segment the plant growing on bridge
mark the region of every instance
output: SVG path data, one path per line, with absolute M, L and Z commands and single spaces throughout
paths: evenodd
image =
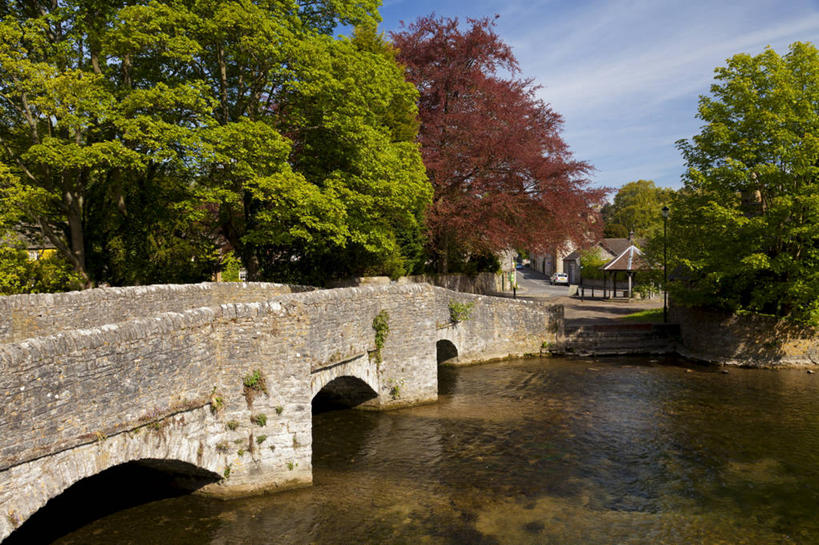
M 283 411 L 283 407 L 281 406 L 276 406 L 275 409 L 275 411 L 277 415 L 281 415 Z
M 265 378 L 259 369 L 255 369 L 250 374 L 243 376 L 243 392 L 249 407 L 251 406 L 254 398 L 257 393 L 262 392 L 266 395 L 268 395 L 268 391 Z
M 381 351 L 388 335 L 390 331 L 389 324 L 389 315 L 387 311 L 382 309 L 375 317 L 372 323 L 372 327 L 375 332 L 375 347 L 374 358 L 377 364 L 380 364 L 382 360 Z
M 256 443 L 260 445 L 266 440 L 268 436 L 266 435 L 260 435 L 256 437 Z
M 228 442 L 226 441 L 221 441 L 215 445 L 215 447 L 216 451 L 222 453 L 226 453 L 230 451 L 230 446 Z
M 401 389 L 405 381 L 403 380 L 396 381 L 390 380 L 391 387 L 389 393 L 389 394 L 393 400 L 399 399 L 401 395 Z
M 450 321 L 454 324 L 456 324 L 470 319 L 472 310 L 474 306 L 474 302 L 462 303 L 454 300 L 450 300 L 449 305 L 449 309 Z
M 260 414 L 252 415 L 251 418 L 251 422 L 261 427 L 265 427 L 267 420 L 267 416 L 263 413 L 258 413 Z
M 221 411 L 224 407 L 224 399 L 221 393 L 216 392 L 216 388 L 215 385 L 211 394 L 209 402 L 211 411 L 214 415 Z
M 235 420 L 231 420 L 226 423 L 226 427 L 230 430 L 233 431 L 237 429 L 239 425 L 239 422 Z

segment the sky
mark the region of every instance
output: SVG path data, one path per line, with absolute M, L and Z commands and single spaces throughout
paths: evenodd
M 807 40 L 819 46 L 819 0 L 680 0 L 628 0 L 616 1 L 572 0 L 383 0 L 381 31 L 400 31 L 402 21 L 408 24 L 420 16 L 434 13 L 441 17 L 476 18 L 498 15 L 495 31 L 512 47 L 520 65 L 522 77 L 532 77 L 541 88 L 538 96 L 564 117 L 563 136 L 577 159 L 589 162 L 595 169 L 591 176 L 592 185 L 615 188 L 639 179 L 653 180 L 658 186 L 680 188 L 684 164 L 674 142 L 697 135 L 703 122 L 695 118 L 699 96 L 708 93 L 716 66 L 724 66 L 726 59 L 737 53 L 760 54 L 767 45 L 784 55 L 790 42 Z

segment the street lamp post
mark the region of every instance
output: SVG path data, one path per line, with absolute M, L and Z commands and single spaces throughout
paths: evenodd
M 667 221 L 669 213 L 669 209 L 668 206 L 663 206 L 662 210 L 663 224 L 663 240 L 664 248 L 663 271 L 664 276 L 663 285 L 663 322 L 667 323 L 668 304 L 667 283 Z

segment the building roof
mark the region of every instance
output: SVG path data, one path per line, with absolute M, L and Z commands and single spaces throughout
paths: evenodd
M 603 238 L 595 245 L 609 254 L 614 259 L 621 255 L 625 250 L 636 243 L 639 244 L 644 241 L 633 241 L 628 238 Z M 562 259 L 567 260 L 578 260 L 581 256 L 581 250 L 576 250 Z M 608 257 L 604 255 L 600 255 L 603 259 L 607 259 Z
M 645 260 L 641 251 L 633 244 L 629 246 L 613 260 L 603 267 L 602 270 L 607 271 L 625 271 L 646 270 L 651 269 Z
M 604 238 L 597 244 L 613 256 L 618 256 L 623 253 L 626 249 L 634 244 L 630 238 Z

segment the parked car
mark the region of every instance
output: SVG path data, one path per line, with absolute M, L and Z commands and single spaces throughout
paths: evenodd
M 550 280 L 550 284 L 554 285 L 557 284 L 563 284 L 568 285 L 569 281 L 568 275 L 565 273 L 552 273 Z

